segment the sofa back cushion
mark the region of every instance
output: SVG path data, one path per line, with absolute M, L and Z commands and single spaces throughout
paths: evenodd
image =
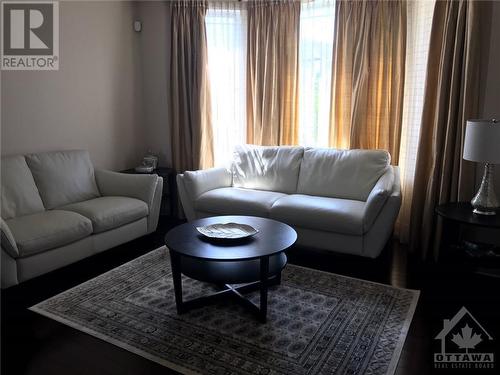
M 1 164 L 1 217 L 6 220 L 16 217 L 37 213 L 45 210 L 43 203 L 31 172 L 27 164 L 24 156 L 20 156 L 2 157 Z
M 299 172 L 304 149 L 302 147 L 280 146 L 282 147 L 267 146 L 241 145 L 236 147 L 234 152 L 232 165 L 233 183 L 234 187 L 273 191 L 285 193 L 295 193 L 296 191 Z
M 26 155 L 26 160 L 31 170 L 43 201 L 46 208 L 51 209 L 65 205 L 99 197 L 100 195 L 95 182 L 94 169 L 87 151 L 81 150 L 50 152 Z
M 304 152 L 299 178 L 297 192 L 301 194 L 313 195 L 365 201 L 378 180 L 390 166 L 390 154 L 384 150 L 346 150 L 311 148 L 307 148 Z

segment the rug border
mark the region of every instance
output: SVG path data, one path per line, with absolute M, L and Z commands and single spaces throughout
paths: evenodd
M 119 268 L 149 255 L 154 252 L 164 248 L 168 253 L 168 248 L 164 245 L 150 251 L 136 258 L 117 266 L 112 269 L 54 295 L 28 308 L 31 311 L 70 327 L 135 354 L 159 364 L 172 370 L 180 372 L 187 375 L 201 375 L 200 373 L 161 358 L 142 350 L 98 332 L 59 316 L 41 309 L 39 306 L 44 303 L 103 276 Z M 400 359 L 402 350 L 417 306 L 420 294 L 420 290 L 410 289 L 357 278 L 293 264 L 294 267 L 320 272 L 326 274 L 339 276 L 343 278 L 365 282 L 371 284 L 383 286 L 400 290 L 405 290 L 413 292 L 412 302 L 408 311 L 389 365 L 387 370 L 386 375 L 393 375 L 395 372 Z
M 137 348 L 91 329 L 46 311 L 42 310 L 36 306 L 33 306 L 28 309 L 45 317 L 53 320 L 96 338 L 125 350 L 170 369 L 187 375 L 202 375 L 202 374 L 189 369 L 151 354 L 143 350 Z
M 401 357 L 401 353 L 407 338 L 409 330 L 411 326 L 420 295 L 420 290 L 411 290 L 415 293 L 402 329 L 401 330 L 400 335 L 398 339 L 398 343 L 394 351 L 393 357 L 390 362 L 386 374 L 388 375 L 392 375 L 395 373 L 398 364 Z
M 289 264 L 293 266 L 294 267 L 300 268 L 308 270 L 314 270 L 314 271 L 326 274 L 339 276 L 340 277 L 355 280 L 362 281 L 371 284 L 388 287 L 394 289 L 411 291 L 420 294 L 420 290 L 394 286 L 382 283 L 364 279 L 356 278 L 357 277 L 348 276 L 332 272 L 325 271 L 314 268 L 307 267 L 294 264 L 290 263 L 286 263 Z
M 41 315 L 96 338 L 110 344 L 125 350 L 170 369 L 186 375 L 202 375 L 202 374 L 156 356 L 128 344 L 120 341 L 77 323 L 41 309 L 39 306 L 47 301 L 54 299 L 89 282 L 93 281 L 120 267 L 124 266 L 163 248 L 167 251 L 169 250 L 166 246 L 161 246 L 146 253 L 96 276 L 43 300 L 28 308 L 28 310 Z
M 404 323 L 399 336 L 397 344 L 394 350 L 393 357 L 390 362 L 387 370 L 386 375 L 393 375 L 395 372 L 400 359 L 402 350 L 406 341 L 409 329 L 411 325 L 421 292 L 420 290 L 406 288 L 394 286 L 377 282 L 372 281 L 338 274 L 316 269 L 313 269 L 315 271 L 327 274 L 332 274 L 349 279 L 361 281 L 371 284 L 392 288 L 400 290 L 405 290 L 413 292 L 412 302 L 409 309 Z M 294 267 L 305 269 L 312 269 L 307 267 L 302 266 L 293 264 Z
M 61 292 L 54 295 L 39 302 L 28 308 L 28 310 L 31 310 L 41 304 L 60 296 L 81 286 L 92 281 L 96 280 L 101 277 L 113 271 L 118 268 L 129 264 L 137 260 L 145 257 L 154 252 L 164 248 L 168 251 L 168 248 L 164 245 L 150 251 L 144 254 L 124 263 L 117 266 L 107 271 L 89 279 Z

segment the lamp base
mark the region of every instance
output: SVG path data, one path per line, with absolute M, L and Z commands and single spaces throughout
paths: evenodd
M 473 208 L 473 213 L 476 214 L 481 215 L 492 216 L 496 215 L 496 211 L 485 211 L 475 208 L 474 210 Z
M 474 214 L 485 215 L 496 215 L 496 211 L 500 208 L 500 205 L 495 193 L 493 183 L 493 177 L 494 165 L 490 163 L 485 164 L 484 172 L 480 188 L 474 197 L 471 201 L 471 203 L 474 209 L 473 212 Z

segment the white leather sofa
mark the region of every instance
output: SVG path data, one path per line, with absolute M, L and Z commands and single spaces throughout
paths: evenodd
M 152 232 L 157 228 L 161 197 L 163 185 L 161 177 L 154 175 L 134 175 L 94 169 L 87 151 L 75 150 L 3 157 L 1 161 L 1 283 L 2 289 L 11 286 Z
M 186 217 L 190 221 L 198 218 L 220 215 L 248 215 L 272 218 L 293 226 L 298 234 L 297 243 L 303 246 L 374 258 L 379 255 L 393 232 L 393 227 L 401 205 L 399 168 L 391 166 L 389 153 L 382 150 L 345 150 L 293 147 L 263 147 L 247 145 L 236 147 L 231 168 L 215 168 L 197 171 L 188 171 L 177 176 L 178 191 Z

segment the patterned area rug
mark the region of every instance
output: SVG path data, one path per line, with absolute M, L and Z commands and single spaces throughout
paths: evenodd
M 31 310 L 104 340 L 182 373 L 225 374 L 393 374 L 419 297 L 419 291 L 402 289 L 287 264 L 283 273 L 281 285 L 272 287 L 269 292 L 268 323 L 262 324 L 235 302 L 230 301 L 194 310 L 181 316 L 176 315 L 168 251 L 162 247 L 89 281 L 33 306 Z M 212 286 L 183 277 L 184 297 L 191 298 L 211 292 Z M 251 298 L 258 303 L 258 292 Z

